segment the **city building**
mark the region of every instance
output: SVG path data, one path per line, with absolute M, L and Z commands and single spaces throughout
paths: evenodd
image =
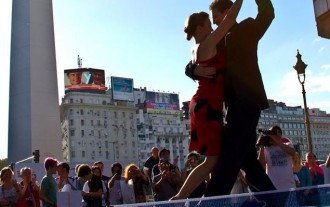
M 152 147 L 165 148 L 169 149 L 171 153 L 170 158 L 172 162 L 178 158 L 178 167 L 184 167 L 185 157 L 188 153 L 188 143 L 189 133 L 186 123 L 181 122 L 181 112 L 179 106 L 179 95 L 174 93 L 157 92 L 149 91 L 145 88 L 133 88 L 133 79 L 115 77 L 111 77 L 111 85 L 108 90 L 94 86 L 92 91 L 88 80 L 82 80 L 78 85 L 71 85 L 68 80 L 65 84 L 66 93 L 62 100 L 60 108 L 61 114 L 62 140 L 63 160 L 70 162 L 103 160 L 121 161 L 131 160 L 136 163 L 141 167 L 150 155 L 150 151 Z M 88 74 L 93 74 L 94 69 L 89 68 L 65 70 L 65 73 L 82 73 L 81 77 L 88 77 Z
M 178 94 L 171 93 L 149 91 L 145 88 L 135 89 L 135 95 L 136 105 L 138 106 L 137 119 L 137 124 L 139 144 L 139 164 L 141 168 L 146 160 L 147 160 L 150 155 L 150 149 L 153 147 L 158 147 L 159 149 L 166 148 L 170 150 L 170 158 L 172 162 L 176 159 L 178 159 L 178 167 L 183 168 L 186 156 L 189 152 L 188 149 L 189 129 L 184 121 L 182 123 L 182 114 L 179 109 Z M 162 105 L 162 109 L 155 110 L 159 108 L 150 97 L 159 97 L 163 96 L 170 96 L 169 100 L 176 100 L 171 104 L 168 100 L 160 101 L 158 105 Z
M 61 108 L 62 141 L 63 159 L 70 162 L 81 161 L 112 160 L 137 160 L 137 149 L 138 143 L 136 127 L 136 108 L 133 103 L 128 102 L 116 101 L 111 101 L 111 95 L 107 94 L 99 94 L 75 92 L 71 92 L 66 94 L 62 101 Z
M 304 159 L 304 156 L 308 150 L 307 144 L 306 127 L 304 117 L 304 110 L 299 106 L 286 106 L 286 104 L 282 102 L 277 102 L 273 100 L 268 100 L 269 104 L 269 108 L 262 111 L 259 121 L 258 128 L 263 129 L 269 129 L 271 126 L 278 125 L 281 127 L 284 136 L 289 138 L 292 142 L 297 150 L 302 156 Z M 309 109 L 309 115 L 311 130 L 311 136 L 313 151 L 316 155 L 318 159 L 325 160 L 330 151 L 329 149 L 330 143 L 330 114 L 327 114 L 326 112 L 319 109 Z

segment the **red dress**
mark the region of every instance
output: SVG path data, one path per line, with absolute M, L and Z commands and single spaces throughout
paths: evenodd
M 216 75 L 212 78 L 208 78 L 200 77 L 198 81 L 199 85 L 196 93 L 192 98 L 190 104 L 191 130 L 191 135 L 189 145 L 189 150 L 195 150 L 204 155 L 211 156 L 219 155 L 220 151 L 220 142 L 222 137 L 223 121 L 223 108 L 224 92 L 223 88 L 224 76 L 223 74 L 225 66 L 225 56 L 223 52 L 218 52 L 215 56 L 205 61 L 197 61 L 197 63 L 202 63 L 217 69 Z

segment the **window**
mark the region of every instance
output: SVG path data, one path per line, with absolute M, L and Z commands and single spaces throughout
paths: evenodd
M 122 112 L 122 117 L 125 118 L 125 112 Z
M 71 129 L 70 132 L 70 136 L 75 136 L 75 130 Z
M 91 126 L 94 126 L 94 122 L 95 121 L 91 120 Z
M 82 109 L 80 109 L 80 114 L 83 115 L 84 115 L 84 110 Z
M 73 115 L 73 109 L 70 109 L 69 112 L 70 115 Z
M 73 126 L 74 124 L 74 120 L 72 118 L 70 121 L 70 126 Z
M 82 157 L 85 158 L 85 151 L 82 151 Z
M 84 120 L 81 120 L 81 126 L 84 126 Z
M 81 130 L 81 137 L 84 137 L 84 130 Z
M 75 155 L 75 151 L 71 151 L 71 158 L 75 158 L 76 156 Z

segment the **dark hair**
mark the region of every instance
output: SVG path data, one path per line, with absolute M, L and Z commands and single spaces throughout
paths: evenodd
M 65 162 L 62 162 L 57 165 L 63 167 L 66 171 L 68 174 L 70 170 L 70 168 L 69 164 Z
M 86 164 L 81 164 L 78 169 L 77 173 L 78 177 L 84 177 L 90 173 L 92 172 L 90 166 Z
M 190 152 L 187 156 L 188 159 L 193 156 L 195 156 L 197 159 L 198 161 L 200 159 L 199 154 L 195 151 L 191 151 L 193 152 Z
M 230 0 L 215 0 L 210 4 L 209 9 L 210 10 L 216 10 L 222 13 L 226 10 L 231 8 L 231 7 L 233 4 L 234 3 Z
M 46 159 L 45 157 L 44 166 L 47 171 L 50 167 L 53 167 L 58 164 L 58 161 L 55 159 L 51 157 L 47 157 Z
M 184 32 L 187 34 L 186 37 L 187 40 L 191 40 L 196 30 L 197 26 L 203 26 L 204 23 L 206 19 L 209 19 L 209 14 L 205 12 L 201 12 L 197 13 L 194 13 L 189 16 L 186 21 L 185 24 Z
M 271 126 L 270 131 L 276 132 L 276 135 L 278 131 L 279 132 L 282 134 L 282 132 L 281 128 L 277 125 L 276 125 L 272 127 Z
M 93 165 L 92 168 L 91 168 L 93 173 L 96 171 L 94 170 L 99 170 L 100 173 L 102 173 L 101 168 L 99 166 Z
M 166 152 L 167 152 L 171 153 L 170 152 L 168 149 L 164 148 L 160 150 L 159 149 L 158 155 L 161 159 L 161 155 Z
M 114 162 L 111 166 L 111 172 L 113 173 L 114 172 L 114 168 L 117 167 L 119 167 L 122 172 L 122 165 L 120 163 L 116 162 L 115 164 Z
M 96 161 L 96 163 L 95 161 L 93 165 L 98 165 L 99 164 L 103 165 L 105 164 L 101 161 Z

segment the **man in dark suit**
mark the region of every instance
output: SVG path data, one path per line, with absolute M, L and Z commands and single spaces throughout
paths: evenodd
M 256 18 L 248 18 L 233 26 L 222 42 L 217 45 L 218 50 L 225 50 L 227 63 L 225 73 L 225 106 L 227 107 L 226 122 L 224 133 L 224 137 L 221 143 L 221 149 L 218 163 L 213 171 L 211 180 L 206 190 L 205 196 L 212 196 L 229 194 L 237 177 L 239 170 L 242 169 L 246 172 L 246 178 L 252 191 L 256 191 L 275 190 L 274 186 L 257 159 L 257 150 L 255 146 L 257 137 L 256 130 L 261 110 L 268 108 L 268 103 L 259 68 L 258 63 L 257 51 L 258 43 L 270 25 L 274 17 L 274 10 L 270 0 L 255 0 L 258 7 L 258 14 Z M 233 3 L 231 0 L 215 0 L 210 6 L 213 19 L 213 23 L 218 25 L 225 16 Z M 200 75 L 207 77 L 214 74 L 215 69 L 209 68 L 197 67 L 189 63 L 186 68 L 186 74 L 196 81 Z

